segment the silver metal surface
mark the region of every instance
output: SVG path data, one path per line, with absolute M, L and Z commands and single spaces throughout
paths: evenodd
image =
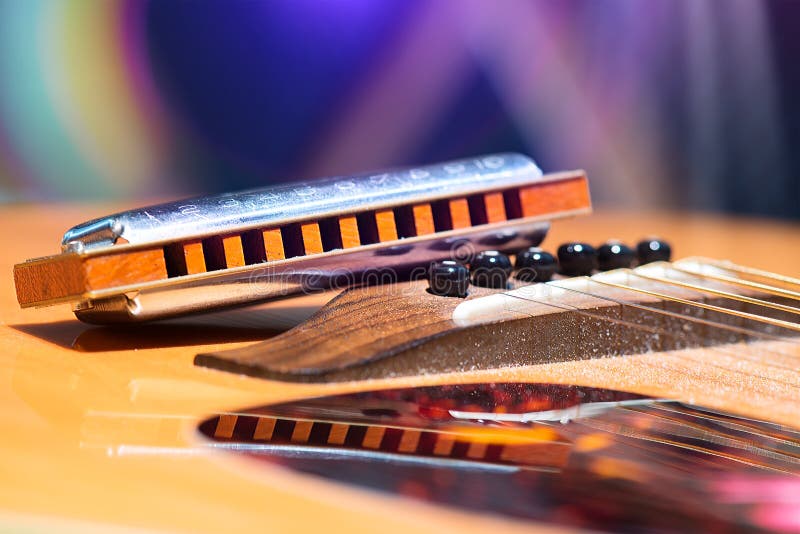
M 411 202 L 419 198 L 429 201 L 439 198 L 466 195 L 528 183 L 541 178 L 542 172 L 530 158 L 520 154 L 504 153 L 419 167 L 341 177 L 326 178 L 307 183 L 290 184 L 262 189 L 190 199 L 122 212 L 78 225 L 67 231 L 62 240 L 63 249 L 77 251 L 111 245 L 121 238 L 133 245 L 226 233 L 320 217 L 327 215 L 369 210 Z

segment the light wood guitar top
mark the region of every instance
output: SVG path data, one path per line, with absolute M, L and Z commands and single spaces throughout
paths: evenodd
M 271 335 L 262 321 L 269 311 L 238 311 L 135 330 L 102 329 L 77 322 L 68 306 L 21 310 L 16 301 L 11 273 L 13 264 L 28 258 L 58 253 L 61 233 L 73 224 L 129 206 L 42 205 L 5 207 L 0 216 L 0 241 L 4 248 L 0 280 L 0 484 L 0 528 L 40 530 L 147 529 L 216 532 L 247 528 L 273 532 L 319 531 L 382 532 L 485 532 L 488 527 L 530 531 L 530 523 L 508 521 L 359 490 L 261 465 L 195 448 L 197 421 L 216 412 L 317 395 L 382 387 L 496 380 L 570 383 L 650 393 L 647 376 L 623 373 L 625 358 L 556 363 L 490 372 L 325 385 L 283 383 L 253 379 L 195 367 L 191 362 L 197 353 L 239 347 Z M 800 276 L 800 229 L 797 224 L 688 214 L 600 212 L 594 215 L 555 223 L 543 247 L 553 251 L 562 241 L 577 240 L 598 244 L 612 237 L 632 243 L 647 235 L 659 235 L 672 243 L 674 258 L 696 255 L 725 259 L 795 277 Z M 784 402 L 800 405 L 796 386 Z M 755 406 L 751 409 L 769 418 L 769 406 Z M 740 402 L 749 402 L 745 389 Z

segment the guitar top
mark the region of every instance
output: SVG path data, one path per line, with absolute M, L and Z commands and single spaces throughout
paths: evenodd
M 250 308 L 127 328 L 90 326 L 77 321 L 68 306 L 19 310 L 10 271 L 19 259 L 56 253 L 52 238 L 71 224 L 113 211 L 107 206 L 18 206 L 0 212 L 0 241 L 6 246 L 0 283 L 0 386 L 1 461 L 0 526 L 16 530 L 126 530 L 131 528 L 205 532 L 250 528 L 278 532 L 315 531 L 395 532 L 461 532 L 557 530 L 561 527 L 517 514 L 483 514 L 463 508 L 430 504 L 407 496 L 425 491 L 378 492 L 336 482 L 341 476 L 318 477 L 296 472 L 287 462 L 264 462 L 209 443 L 225 444 L 249 420 L 251 440 L 269 426 L 271 437 L 287 424 L 286 444 L 301 434 L 308 443 L 319 424 L 302 415 L 308 397 L 340 398 L 338 414 L 328 414 L 325 445 L 334 442 L 332 425 L 344 423 L 354 393 L 425 386 L 498 383 L 561 384 L 605 391 L 595 400 L 628 403 L 663 395 L 662 373 L 701 377 L 682 381 L 676 405 L 646 406 L 642 412 L 667 409 L 685 418 L 697 413 L 691 405 L 700 399 L 712 399 L 714 409 L 767 422 L 757 432 L 786 444 L 800 427 L 793 415 L 800 411 L 800 352 L 781 352 L 782 372 L 767 372 L 763 363 L 689 361 L 667 352 L 627 355 L 606 354 L 596 359 L 554 359 L 493 369 L 452 369 L 420 376 L 377 377 L 365 382 L 303 383 L 251 377 L 195 365 L 196 354 L 220 356 L 271 338 L 288 326 L 279 322 L 309 317 L 330 296 L 322 294 Z M 553 250 L 562 241 L 604 242 L 610 236 L 634 243 L 644 232 L 665 236 L 673 245 L 675 258 L 698 256 L 718 258 L 795 277 L 800 276 L 800 232 L 791 224 L 683 214 L 601 213 L 588 217 L 555 222 L 542 247 Z M 369 448 L 369 439 L 396 433 L 395 452 L 425 439 L 425 432 L 451 433 L 450 422 L 442 420 L 413 434 L 400 434 L 415 420 L 403 411 L 413 402 L 429 411 L 438 407 L 433 400 L 369 394 L 376 407 L 361 420 L 361 444 Z M 537 453 L 535 468 L 557 469 L 565 464 L 564 443 L 576 442 L 589 446 L 594 438 L 565 426 L 544 448 L 542 434 L 527 435 Z M 464 448 L 464 458 L 488 459 L 505 431 L 488 435 L 474 429 L 468 431 L 471 445 Z M 798 473 L 794 448 L 783 449 L 777 471 Z M 531 461 L 529 455 L 503 456 L 496 452 L 499 463 Z M 451 482 L 430 480 L 429 492 L 449 491 Z M 498 418 L 491 410 L 465 404 L 464 413 L 478 410 L 483 418 Z M 455 437 L 447 447 L 448 454 L 460 447 Z M 621 416 L 605 414 L 596 421 L 612 421 Z M 713 395 L 713 388 L 727 389 L 728 395 Z M 433 500 L 452 504 L 451 496 Z M 727 427 L 746 423 L 726 420 Z M 465 485 L 476 481 L 463 474 Z

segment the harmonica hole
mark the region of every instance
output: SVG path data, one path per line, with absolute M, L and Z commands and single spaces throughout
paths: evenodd
M 380 444 L 379 449 L 385 451 L 397 451 L 403 436 L 404 430 L 393 428 L 387 428 Z
M 267 260 L 264 240 L 262 231 L 258 230 L 245 231 L 241 236 L 245 263 L 249 265 L 261 263 Z
M 225 254 L 222 238 L 217 236 L 202 239 L 202 246 L 206 269 L 208 271 L 221 270 L 227 268 L 227 264 Z
M 282 419 L 277 419 L 273 432 L 272 437 L 273 441 L 290 441 L 292 435 L 295 427 L 296 422 L 292 420 Z
M 187 275 L 188 272 L 182 243 L 173 243 L 164 246 L 163 250 L 164 254 L 167 273 L 168 277 L 171 278 Z
M 451 230 L 453 226 L 452 223 L 452 219 L 450 209 L 449 200 L 439 200 L 431 203 L 432 212 L 433 214 L 434 228 L 436 232 Z
M 234 429 L 233 438 L 239 440 L 250 440 L 255 433 L 258 421 L 257 417 L 239 415 L 237 418 Z
M 324 252 L 343 248 L 341 232 L 339 226 L 339 220 L 335 217 L 332 217 L 319 220 L 319 228 Z
M 416 237 L 416 229 L 414 219 L 414 215 L 412 206 L 398 206 L 393 209 L 398 236 L 400 239 L 412 237 Z
M 290 224 L 281 228 L 281 233 L 285 257 L 290 258 L 305 255 L 305 250 L 301 228 L 299 224 L 295 223 L 296 224 Z
M 308 444 L 321 445 L 327 444 L 332 426 L 333 425 L 329 423 L 315 422 L 309 434 L 308 440 Z
M 360 447 L 362 444 L 367 431 L 367 427 L 359 425 L 351 425 L 347 432 L 344 444 L 350 447 Z
M 473 225 L 479 225 L 486 224 L 488 221 L 487 212 L 484 197 L 483 195 L 472 195 L 467 198 L 469 210 L 470 218 Z
M 518 189 L 511 189 L 503 192 L 503 198 L 506 214 L 506 218 L 510 220 L 522 218 L 522 206 Z
M 365 212 L 356 215 L 357 225 L 362 246 L 379 242 L 379 237 L 377 223 L 374 212 Z

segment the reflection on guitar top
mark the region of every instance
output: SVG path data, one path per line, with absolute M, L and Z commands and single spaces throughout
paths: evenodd
M 216 447 L 324 477 L 457 506 L 578 526 L 585 524 L 606 530 L 674 529 L 731 531 L 770 529 L 781 531 L 797 527 L 786 514 L 788 507 L 800 505 L 800 433 L 779 425 L 738 417 L 680 403 L 603 389 L 546 384 L 496 383 L 376 391 L 298 401 L 219 415 L 202 423 L 199 430 Z M 772 487 L 771 495 L 759 495 L 741 488 Z

